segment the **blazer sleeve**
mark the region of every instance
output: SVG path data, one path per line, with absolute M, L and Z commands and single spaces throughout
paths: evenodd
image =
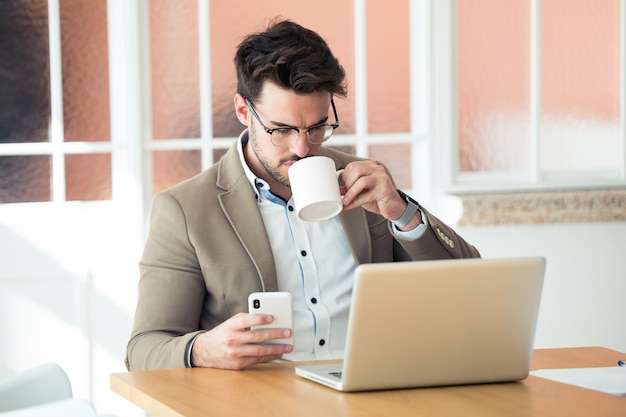
M 420 208 L 427 219 L 428 227 L 424 234 L 415 240 L 408 240 L 400 238 L 395 238 L 396 242 L 401 246 L 402 250 L 396 252 L 404 252 L 408 255 L 408 259 L 395 259 L 398 260 L 429 260 L 446 259 L 469 258 L 479 258 L 481 253 L 472 245 L 467 242 L 450 227 L 428 211 L 422 205 Z M 389 228 L 393 227 L 390 223 Z
M 197 257 L 188 235 L 185 214 L 177 200 L 169 193 L 162 193 L 155 196 L 150 223 L 150 231 L 140 263 L 140 278 L 138 288 L 138 300 L 133 327 L 127 349 L 126 365 L 129 371 L 185 367 L 185 361 L 187 346 L 198 333 L 201 312 L 206 290 Z

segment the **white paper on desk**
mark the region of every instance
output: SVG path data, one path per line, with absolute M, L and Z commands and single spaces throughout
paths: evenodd
M 622 396 L 626 396 L 626 367 L 614 366 L 610 367 L 582 368 L 560 369 L 544 369 L 530 372 L 530 374 L 536 376 L 564 383 L 615 395 Z

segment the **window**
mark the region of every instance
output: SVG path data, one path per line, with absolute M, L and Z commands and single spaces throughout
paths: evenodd
M 109 114 L 106 0 L 83 1 L 77 0 L 48 1 L 42 0 L 0 2 L 0 60 L 2 67 L 0 74 L 0 190 L 0 203 L 109 200 L 112 194 Z
M 152 0 L 149 9 L 152 93 L 152 139 L 148 145 L 152 160 L 153 192 L 163 189 L 210 166 L 222 155 L 244 128 L 235 117 L 233 99 L 236 92 L 236 80 L 233 60 L 236 46 L 246 34 L 264 29 L 273 17 L 287 17 L 320 33 L 326 40 L 346 70 L 349 94 L 346 100 L 336 100 L 341 126 L 328 144 L 359 155 L 374 158 L 387 164 L 394 173 L 399 187 L 409 189 L 414 185 L 414 177 L 422 173 L 412 170 L 413 143 L 426 140 L 428 132 L 418 131 L 410 118 L 419 112 L 421 122 L 426 118 L 423 108 L 412 109 L 411 101 L 416 99 L 411 88 L 411 65 L 417 62 L 427 68 L 427 60 L 421 59 L 411 62 L 413 38 L 426 39 L 428 27 L 422 24 L 419 31 L 410 32 L 411 13 L 426 22 L 427 2 L 400 1 L 391 9 L 383 3 L 371 1 L 341 2 L 322 0 L 313 9 L 307 4 L 285 0 L 266 2 L 237 2 L 211 2 L 192 0 L 182 0 L 175 3 L 165 0 Z M 426 89 L 420 89 L 419 96 L 425 94 Z M 415 72 L 423 76 L 425 70 Z M 418 82 L 426 83 L 422 76 Z
M 448 161 L 451 172 L 445 186 L 450 191 L 469 191 L 540 188 L 568 188 L 622 186 L 626 184 L 626 147 L 624 97 L 624 2 L 619 0 L 513 0 L 505 2 L 494 0 L 459 0 L 439 7 L 445 9 L 441 15 L 444 20 L 455 18 L 456 25 L 451 25 L 450 52 L 457 57 L 450 78 L 440 81 L 455 86 L 456 107 L 440 108 L 456 128 L 450 132 L 452 159 Z
M 349 97 L 336 101 L 342 125 L 329 145 L 382 161 L 393 171 L 400 189 L 418 188 L 429 168 L 426 143 L 430 140 L 428 102 L 428 1 L 400 1 L 392 8 L 375 1 L 339 2 L 324 0 L 315 7 L 287 0 L 276 0 L 270 3 L 246 2 L 244 15 L 240 2 L 214 2 L 206 0 L 152 0 L 140 5 L 115 1 L 49 0 L 1 2 L 3 55 L 19 57 L 0 74 L 4 89 L 12 94 L 3 94 L 0 104 L 3 116 L 0 134 L 0 203 L 63 201 L 100 201 L 137 195 L 136 184 L 144 186 L 143 199 L 209 167 L 223 154 L 243 128 L 234 116 L 232 99 L 235 92 L 233 54 L 243 35 L 264 28 L 273 17 L 288 17 L 321 33 L 345 67 L 349 86 Z M 125 19 L 135 13 L 146 23 L 146 31 L 124 25 L 107 34 L 107 18 Z M 146 216 L 149 203 L 142 203 Z

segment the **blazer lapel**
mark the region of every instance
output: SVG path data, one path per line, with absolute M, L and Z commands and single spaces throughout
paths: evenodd
M 277 291 L 278 287 L 275 266 L 270 244 L 260 212 L 250 185 L 241 166 L 235 143 L 223 157 L 221 161 L 217 178 L 217 186 L 225 190 L 217 196 L 222 208 L 232 227 L 256 267 L 264 291 Z

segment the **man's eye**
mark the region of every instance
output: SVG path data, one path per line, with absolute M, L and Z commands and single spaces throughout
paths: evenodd
M 278 129 L 274 130 L 274 134 L 275 134 L 281 137 L 286 137 L 290 136 L 293 132 L 293 129 L 283 128 L 285 129 Z
M 323 131 L 324 127 L 324 126 L 319 125 L 321 126 L 315 126 L 310 128 L 309 130 L 309 134 L 311 135 L 315 135 L 319 134 Z

